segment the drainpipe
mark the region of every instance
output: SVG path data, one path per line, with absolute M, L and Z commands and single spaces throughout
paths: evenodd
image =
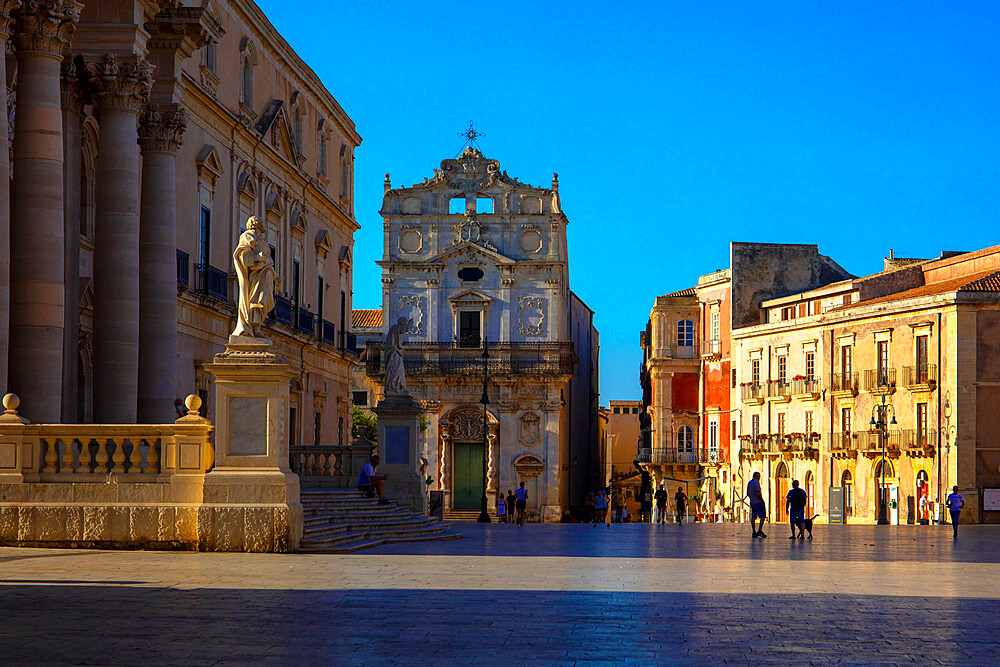
M 829 421 L 831 442 L 829 443 L 830 453 L 830 487 L 835 486 L 834 471 L 834 462 L 832 446 L 832 442 L 834 423 L 834 402 L 831 395 L 829 398 L 829 405 L 830 417 Z M 829 359 L 831 387 L 835 371 L 834 366 L 835 355 L 834 344 L 834 333 L 832 328 L 828 330 L 830 338 L 829 344 L 830 348 Z
M 770 344 L 767 349 L 767 359 L 766 378 L 767 382 L 764 386 L 769 387 L 771 378 L 771 359 L 772 347 Z M 773 489 L 772 468 L 772 461 L 769 456 L 767 469 L 768 473 L 768 498 L 770 498 Z M 768 434 L 773 433 L 771 421 L 771 403 L 765 395 L 764 402 L 768 406 L 767 415 L 767 422 Z M 770 520 L 770 509 L 768 513 L 768 520 Z M 771 506 L 771 510 L 775 509 Z
M 941 381 L 941 372 L 942 370 L 941 361 L 942 316 L 939 310 L 937 317 L 937 386 L 937 423 L 936 425 L 939 436 L 937 440 L 937 455 L 936 459 L 937 467 L 937 503 L 939 506 L 942 501 L 942 456 L 940 423 L 941 413 L 941 393 L 943 385 Z M 944 433 L 945 438 L 949 437 L 947 432 Z M 956 434 L 957 432 L 957 422 L 956 424 Z

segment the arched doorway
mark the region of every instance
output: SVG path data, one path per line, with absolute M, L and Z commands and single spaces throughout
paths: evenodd
M 898 524 L 898 482 L 895 477 L 895 472 L 891 459 L 878 460 L 873 468 L 873 487 L 876 491 L 873 498 L 873 515 L 878 521 L 881 504 L 884 499 L 887 509 L 887 517 L 890 524 L 894 525 Z M 884 487 L 883 484 L 883 466 L 884 468 Z
M 929 524 L 930 518 L 930 496 L 929 477 L 927 472 L 923 470 L 918 470 L 915 483 L 916 489 L 916 506 L 918 521 L 921 524 Z
M 812 471 L 807 471 L 805 478 L 805 489 L 807 496 L 807 503 L 805 515 L 808 518 L 814 516 L 815 512 L 815 481 Z
M 845 470 L 842 475 L 841 480 L 841 485 L 844 491 L 844 510 L 845 518 L 853 515 L 853 477 L 850 470 Z
M 776 509 L 777 522 L 787 522 L 788 516 L 786 509 L 786 499 L 789 489 L 789 475 L 787 466 L 784 462 L 780 462 L 775 473 L 775 480 L 776 484 L 775 489 L 776 493 L 774 501 L 774 505 Z
M 483 424 L 484 417 L 482 407 L 465 406 L 452 410 L 439 423 L 439 431 L 442 441 L 442 478 L 446 495 L 445 507 L 457 511 L 479 510 L 483 489 L 483 472 L 484 458 L 487 465 L 487 492 L 493 490 L 496 465 L 494 454 L 497 423 L 495 415 L 487 414 L 488 429 L 487 434 L 488 443 L 484 443 Z

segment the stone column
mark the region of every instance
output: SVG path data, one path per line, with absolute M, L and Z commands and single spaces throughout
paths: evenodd
M 11 262 L 9 388 L 19 394 L 23 401 L 26 417 L 35 422 L 58 423 L 61 413 L 61 402 L 64 311 L 64 228 L 63 155 L 60 79 L 61 54 L 74 30 L 82 5 L 74 0 L 36 0 L 16 12 L 15 46 L 18 63 L 18 82 L 13 171 L 10 248 Z
M 135 423 L 137 408 L 139 322 L 139 154 L 136 118 L 148 100 L 152 83 L 151 66 L 143 59 L 129 55 L 106 54 L 102 60 L 87 63 L 87 72 L 95 91 L 101 119 L 96 170 L 96 210 L 94 268 L 95 293 L 94 328 L 94 394 L 102 397 L 94 405 L 94 420 L 99 423 Z
M 10 303 L 10 252 L 9 145 L 8 122 L 0 122 L 0 392 L 6 393 L 7 382 Z M 0 0 L 0 53 L 6 53 L 6 45 L 10 35 L 10 26 L 13 11 L 20 7 L 20 0 Z M 0 121 L 8 117 L 6 89 L 0 95 Z M 5 58 L 0 58 L 0 79 L 6 86 L 6 65 Z
M 187 123 L 183 108 L 152 108 L 143 115 L 139 124 L 139 140 L 142 156 L 141 221 L 139 243 L 139 276 L 140 280 L 138 396 L 138 422 L 143 423 L 168 423 L 172 418 L 176 394 L 177 310 L 175 158 Z
M 71 58 L 62 63 L 61 77 L 64 168 L 64 288 L 63 370 L 61 420 L 64 424 L 78 422 L 79 295 L 80 229 L 80 196 L 82 91 L 80 73 Z

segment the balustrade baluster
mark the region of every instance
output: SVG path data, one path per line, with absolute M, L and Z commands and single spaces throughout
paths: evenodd
M 159 471 L 159 457 L 157 449 L 159 442 L 158 438 L 151 440 L 147 440 L 148 448 L 146 459 L 146 468 L 143 472 L 146 474 L 157 474 Z
M 97 466 L 94 472 L 102 474 L 108 472 L 107 468 L 109 459 L 107 448 L 109 441 L 107 440 L 97 440 L 98 447 L 96 455 L 96 460 Z
M 91 463 L 92 459 L 90 451 L 90 446 L 91 440 L 87 438 L 80 439 L 79 472 L 83 473 L 87 473 L 91 472 Z
M 115 450 L 112 458 L 113 466 L 111 472 L 118 474 L 124 474 L 124 465 L 125 460 L 124 447 L 125 440 L 123 438 L 122 440 L 114 442 Z
M 127 472 L 134 474 L 141 474 L 142 452 L 141 446 L 143 441 L 138 439 L 136 440 L 130 440 L 131 448 L 128 457 L 129 467 Z
M 340 451 L 330 455 L 334 460 L 334 467 L 332 473 L 333 476 L 343 475 L 343 470 L 344 452 Z
M 75 441 L 71 438 L 62 440 L 64 448 L 62 453 L 60 471 L 62 473 L 74 473 L 73 465 L 74 455 L 73 446 Z
M 330 476 L 332 473 L 334 455 L 333 453 L 321 454 L 323 461 L 323 467 L 321 471 L 321 476 Z
M 55 473 L 56 471 L 57 454 L 56 449 L 56 441 L 42 440 L 46 447 L 44 458 L 44 463 L 43 472 L 48 473 Z

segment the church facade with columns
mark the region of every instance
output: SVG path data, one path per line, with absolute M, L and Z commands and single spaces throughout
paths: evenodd
M 13 123 L 0 125 L 12 151 L 0 151 L 0 185 L 0 220 L 0 252 L 0 382 L 21 398 L 21 413 L 33 422 L 167 423 L 176 419 L 176 399 L 197 392 L 210 415 L 215 390 L 205 366 L 224 346 L 236 319 L 233 249 L 247 219 L 254 214 L 265 223 L 279 284 L 264 332 L 294 369 L 288 414 L 291 444 L 349 442 L 349 375 L 355 356 L 350 328 L 353 232 L 353 153 L 362 140 L 346 112 L 252 2 L 153 1 L 3 0 L 0 4 L 0 33 L 13 55 L 0 61 L 9 94 L 0 99 Z
M 581 432 L 571 441 L 574 410 L 586 422 L 591 410 L 596 418 L 596 368 L 584 378 L 588 392 L 569 392 L 580 357 L 597 358 L 574 342 L 572 303 L 568 272 L 567 219 L 561 208 L 556 175 L 550 187 L 533 187 L 507 175 L 497 162 L 470 146 L 457 159 L 445 159 L 433 177 L 411 187 L 393 188 L 387 174 L 382 212 L 384 218 L 383 291 L 383 330 L 404 319 L 409 330 L 404 339 L 407 387 L 422 409 L 420 449 L 429 490 L 442 491 L 445 515 L 451 518 L 473 518 L 479 511 L 485 460 L 488 506 L 493 513 L 497 494 L 526 484 L 528 520 L 559 521 L 570 504 L 568 478 L 574 471 L 574 446 L 589 447 L 588 435 Z M 385 377 L 385 356 L 379 342 L 366 345 L 366 373 L 381 385 Z M 596 352 L 597 337 L 591 319 L 582 339 L 592 343 Z M 571 400 L 571 393 L 586 397 L 578 404 Z

